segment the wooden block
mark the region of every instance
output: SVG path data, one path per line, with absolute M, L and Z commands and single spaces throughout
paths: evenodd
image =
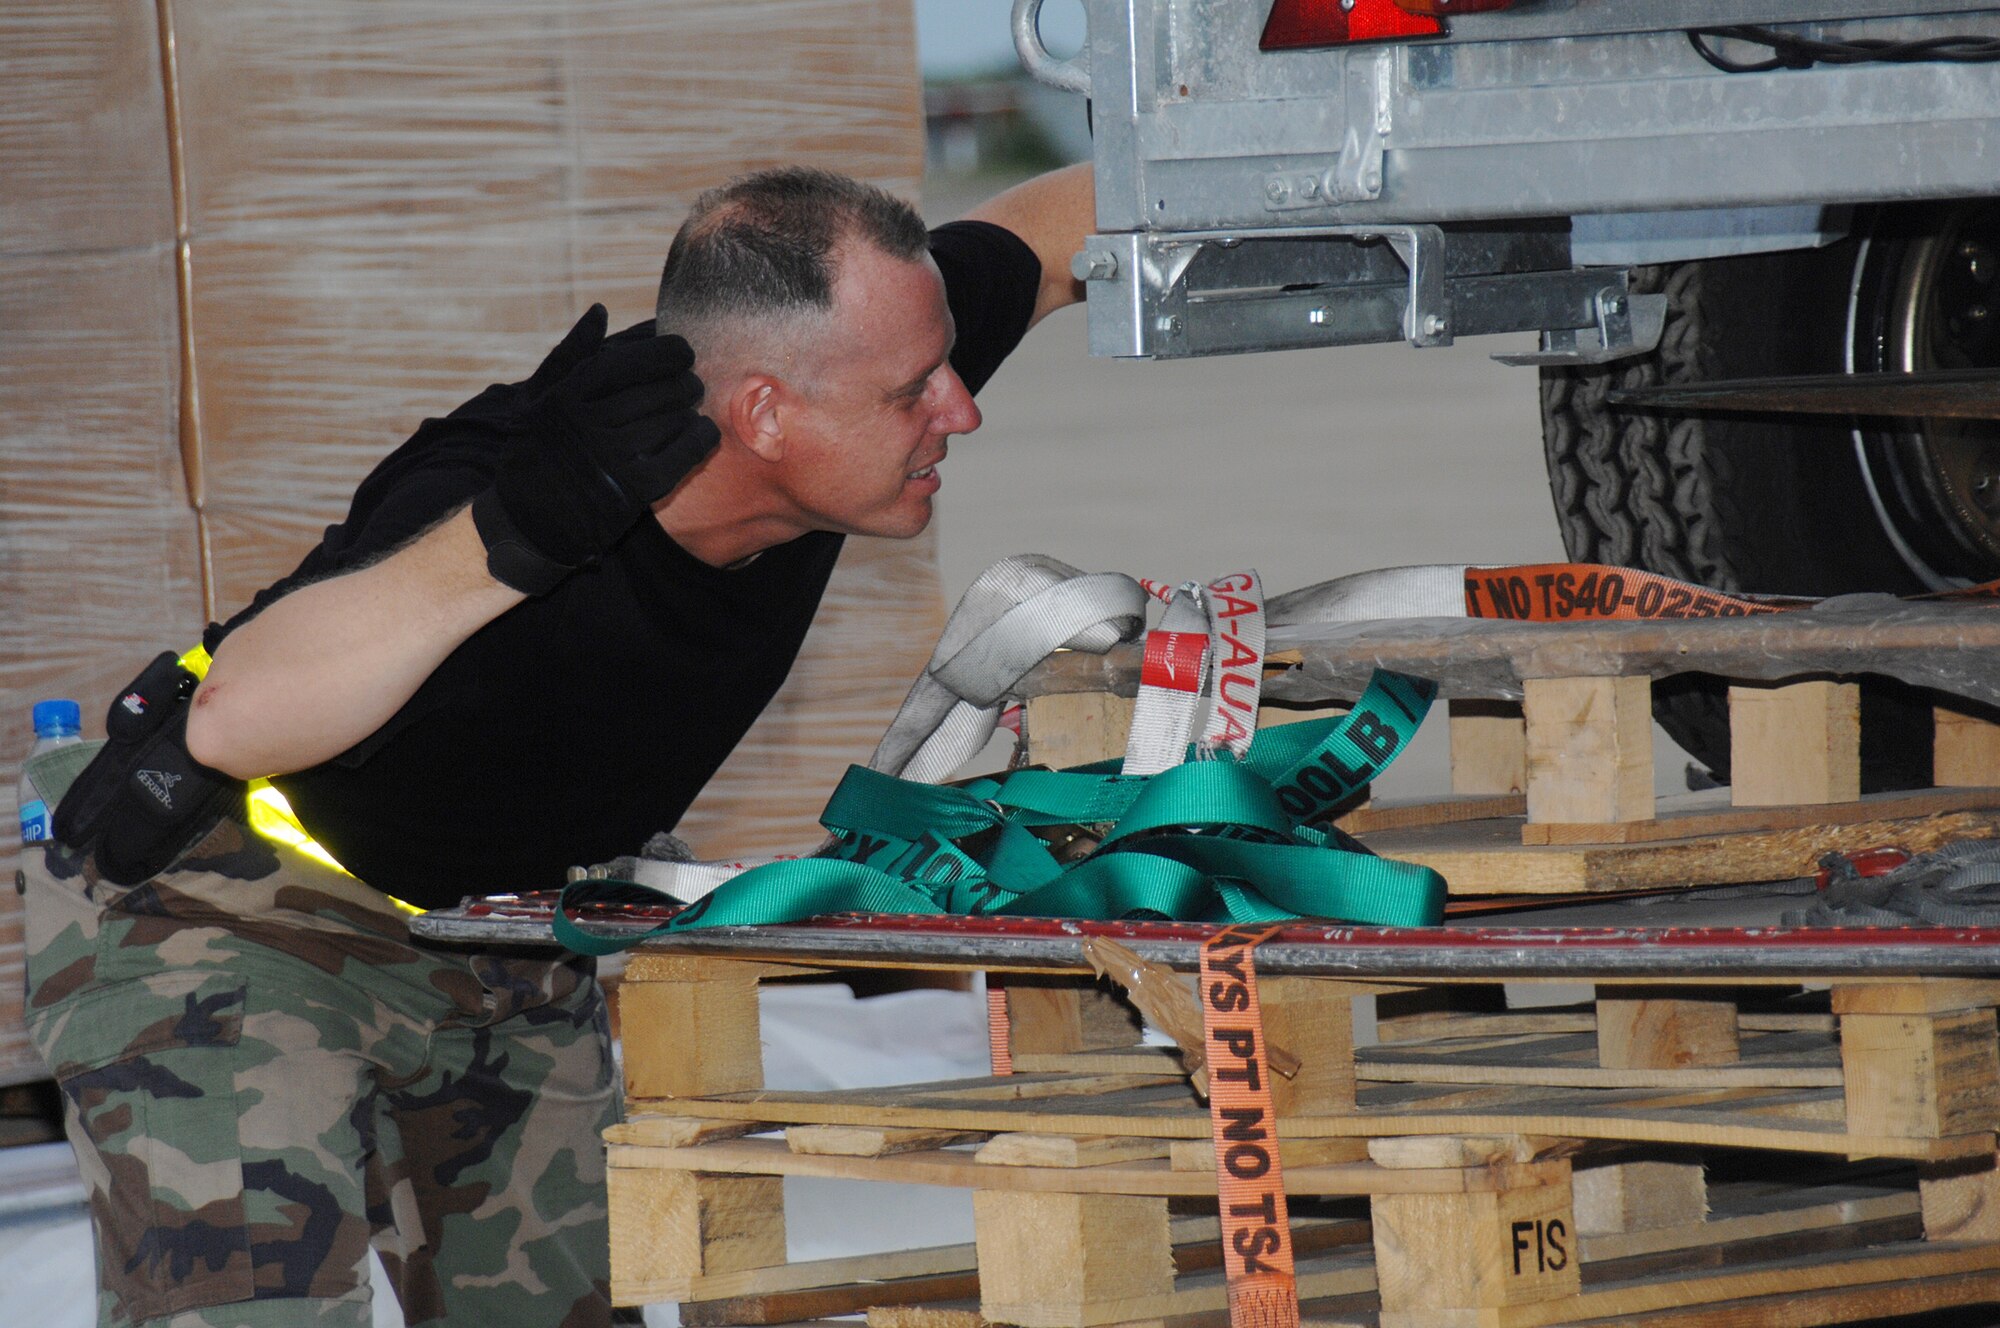
M 2000 1047 L 1996 1047 L 1996 1020 L 1992 1008 L 1931 1015 L 1841 1014 L 1840 1035 L 1848 1133 L 1911 1138 L 1935 1138 L 2000 1128 Z
M 607 1171 L 613 1303 L 631 1305 L 690 1298 L 699 1277 L 784 1264 L 786 1257 L 782 1179 L 762 1176 L 719 1176 L 663 1170 L 613 1167 Z
M 1134 1009 L 1115 991 L 1085 978 L 1011 975 L 1006 984 L 1010 1049 L 1015 1056 L 1067 1053 L 1139 1044 L 1144 1029 Z
M 756 977 L 728 964 L 715 964 L 706 979 L 693 981 L 635 980 L 630 969 L 621 987 L 625 1090 L 630 1098 L 687 1097 L 755 1090 L 763 1085 Z
M 870 1306 L 866 1314 L 867 1328 L 985 1328 L 987 1321 L 977 1310 L 924 1305 Z
M 1461 699 L 1448 702 L 1451 792 L 1461 795 L 1501 795 L 1525 793 L 1527 786 L 1526 729 L 1522 706 L 1516 702 Z
M 1498 1308 L 1576 1296 L 1580 1283 L 1568 1161 L 1559 1160 L 1516 1167 L 1521 1183 L 1510 1188 L 1452 1193 L 1376 1194 L 1370 1201 L 1383 1328 L 1426 1328 Z
M 931 1150 L 984 1138 L 981 1133 L 938 1129 L 880 1127 L 864 1125 L 797 1125 L 785 1129 L 786 1146 L 794 1153 L 829 1156 L 878 1157 L 907 1152 Z
M 1585 823 L 1644 821 L 1654 817 L 1651 686 L 1648 676 L 1533 679 L 1524 680 L 1528 817 L 1533 822 Z
M 604 1138 L 610 1143 L 670 1147 L 686 1147 L 718 1140 L 735 1138 L 764 1128 L 760 1122 L 744 1120 L 727 1120 L 646 1112 L 639 1112 L 604 1130 Z
M 1919 1193 L 1926 1240 L 1938 1241 L 1976 1241 L 1989 1244 L 2000 1242 L 2000 1169 L 1993 1154 L 1979 1157 L 1919 1164 Z
M 1939 705 L 1934 710 L 1934 785 L 1941 787 L 1978 787 L 2000 785 L 2000 712 L 1986 707 L 1973 708 L 1971 703 L 1955 703 L 1951 706 Z
M 1376 1165 L 1395 1170 L 1450 1169 L 1487 1166 L 1499 1163 L 1528 1163 L 1536 1156 L 1537 1142 L 1523 1135 L 1384 1136 L 1367 1141 L 1367 1155 Z
M 1732 803 L 1737 806 L 1817 805 L 1855 801 L 1860 796 L 1859 684 L 1810 681 L 1775 687 L 1729 687 Z
M 1316 1166 L 1367 1161 L 1370 1141 L 1362 1138 L 1336 1137 L 1282 1138 L 1279 1142 L 1280 1165 L 1288 1170 Z M 1170 1141 L 1170 1169 L 1177 1172 L 1215 1172 L 1216 1163 L 1212 1139 L 1177 1139 Z
M 1058 769 L 1119 757 L 1125 753 L 1135 699 L 1104 693 L 1088 692 L 1034 696 L 1025 703 L 1024 726 L 1028 761 Z
M 1831 993 L 1831 1008 L 1835 1014 L 1933 1014 L 2000 1006 L 2000 982 L 1972 979 L 1931 978 L 1917 981 L 1835 985 Z
M 1699 1161 L 1632 1159 L 1572 1170 L 1573 1205 L 1578 1233 L 1589 1236 L 1701 1224 L 1709 1214 L 1705 1170 Z
M 1301 1067 L 1291 1077 L 1272 1073 L 1273 1105 L 1279 1117 L 1352 1111 L 1355 1103 L 1355 1076 L 1352 1001 L 1347 989 L 1335 981 L 1304 977 L 1266 976 L 1257 981 L 1267 1043 L 1297 1056 Z
M 1116 1301 L 1170 1294 L 1174 1284 L 1166 1199 L 1126 1195 L 1089 1195 L 974 1191 L 973 1202 L 981 1286 L 980 1312 L 989 1320 L 1035 1328 L 1077 1328 L 1132 1317 L 1117 1308 Z
M 1081 1168 L 1169 1156 L 1169 1140 L 1134 1136 L 1089 1136 L 1011 1133 L 996 1135 L 976 1151 L 976 1161 L 986 1165 Z
M 1599 1065 L 1608 1069 L 1668 1069 L 1733 1064 L 1739 1060 L 1738 1008 L 1733 1000 L 1687 999 L 1684 989 L 1662 989 L 1620 986 L 1601 989 L 1595 1006 Z

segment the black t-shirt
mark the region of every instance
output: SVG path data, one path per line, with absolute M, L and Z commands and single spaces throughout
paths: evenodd
M 568 867 L 634 852 L 656 831 L 670 829 L 772 697 L 790 669 L 839 553 L 842 537 L 818 531 L 766 551 L 746 565 L 720 570 L 693 558 L 651 520 L 641 520 L 606 557 L 490 622 L 452 653 L 383 729 L 333 761 L 274 780 L 313 835 L 364 882 L 421 907 L 438 907 L 468 895 L 555 887 Z M 518 385 L 495 385 L 445 419 L 428 421 L 359 485 L 346 522 L 332 527 L 292 575 L 258 595 L 245 611 L 208 634 L 208 647 L 287 591 L 394 550 L 484 489 L 509 441 L 508 425 L 521 403 Z M 951 365 L 976 393 L 1024 335 L 1037 296 L 1040 262 L 1020 238 L 990 223 L 958 222 L 931 232 L 957 334 Z M 618 335 L 651 335 L 650 322 Z

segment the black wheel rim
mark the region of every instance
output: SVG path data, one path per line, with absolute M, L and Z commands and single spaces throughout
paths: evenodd
M 1917 372 L 1929 370 L 2000 368 L 2000 204 L 1981 202 L 1900 215 L 1877 230 L 1860 252 L 1850 315 L 1850 365 L 1856 372 Z M 1889 423 L 1864 420 L 1856 432 L 1857 448 L 1877 502 L 1878 513 L 1913 573 L 1937 588 L 2000 577 L 2000 422 L 1926 417 Z

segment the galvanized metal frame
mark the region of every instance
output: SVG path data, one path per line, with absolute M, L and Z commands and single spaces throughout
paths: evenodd
M 1387 291 L 1375 280 L 1343 290 L 1356 238 L 1480 220 L 1534 227 L 1580 215 L 1845 204 L 2000 193 L 2000 64 L 1858 64 L 1732 75 L 1709 67 L 1687 43 L 1684 27 L 1777 22 L 1804 33 L 1847 36 L 2000 35 L 2000 6 L 1887 0 L 1564 2 L 1455 19 L 1450 40 L 1269 53 L 1256 47 L 1268 6 L 1233 0 L 1086 0 L 1089 42 L 1068 76 L 1087 75 L 1094 108 L 1098 229 L 1090 249 L 1121 256 L 1117 273 L 1090 272 L 1093 353 L 1167 357 L 1404 338 L 1428 346 L 1471 332 L 1542 325 L 1549 358 L 1599 358 L 1646 347 L 1643 333 L 1620 345 L 1598 292 L 1623 281 L 1574 275 L 1564 255 L 1539 283 L 1518 271 Z M 1234 300 L 1173 288 L 1198 267 L 1182 248 L 1310 233 L 1324 255 L 1325 287 L 1308 298 L 1244 288 Z

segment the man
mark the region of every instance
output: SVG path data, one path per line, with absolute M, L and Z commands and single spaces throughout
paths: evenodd
M 769 699 L 790 667 L 846 533 L 912 537 L 927 525 L 949 439 L 980 424 L 971 396 L 1036 320 L 1080 296 L 1066 265 L 1092 221 L 1088 175 L 1077 167 L 1031 181 L 937 232 L 888 195 L 823 171 L 783 170 L 747 177 L 701 198 L 671 246 L 656 322 L 607 338 L 595 306 L 526 382 L 491 388 L 387 457 L 299 570 L 206 637 L 214 661 L 193 697 L 125 768 L 106 809 L 72 813 L 69 843 L 28 864 L 30 1030 L 64 1086 L 71 1134 L 91 1185 L 105 1321 L 219 1324 L 368 1323 L 367 1245 L 378 1244 L 409 1320 L 582 1325 L 609 1319 L 600 1131 L 618 1107 L 600 994 L 587 961 L 428 950 L 410 942 L 400 911 L 493 891 L 556 886 L 568 865 L 610 859 L 671 826 Z M 270 776 L 339 871 L 223 819 L 159 872 L 119 836 L 222 777 Z

